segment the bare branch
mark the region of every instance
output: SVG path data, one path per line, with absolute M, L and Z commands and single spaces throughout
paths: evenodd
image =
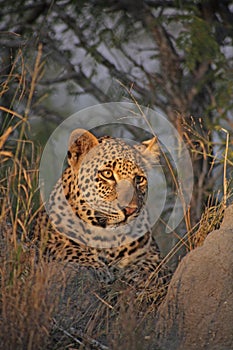
M 68 75 L 72 76 L 72 80 L 75 82 L 85 90 L 92 91 L 93 96 L 97 98 L 100 102 L 106 102 L 110 101 L 109 97 L 102 92 L 99 88 L 93 81 L 94 80 L 89 79 L 86 75 L 81 69 L 79 66 L 79 71 L 76 71 L 76 68 L 71 62 L 64 54 L 62 55 L 58 48 L 60 48 L 59 47 L 58 43 L 55 43 L 55 41 L 51 39 L 47 36 L 47 40 L 49 40 L 49 44 L 50 50 L 49 48 L 48 54 L 54 58 L 60 65 L 64 67 L 67 72 Z M 59 77 L 61 78 L 58 78 L 59 82 L 65 81 L 63 77 Z M 46 45 L 45 48 L 46 50 Z

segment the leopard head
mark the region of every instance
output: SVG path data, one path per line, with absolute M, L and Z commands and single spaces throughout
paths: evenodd
M 112 225 L 121 225 L 131 220 L 139 214 L 146 200 L 148 188 L 147 175 L 146 171 L 151 158 L 151 165 L 158 156 L 158 145 L 155 138 L 145 142 L 139 146 L 133 146 L 129 145 L 121 139 L 106 137 L 98 139 L 92 134 L 86 130 L 78 129 L 73 131 L 70 137 L 68 156 L 68 161 L 72 178 L 72 192 L 69 198 L 69 202 L 76 214 L 84 221 L 96 226 L 106 227 Z
M 127 235 L 132 234 L 131 240 L 140 235 L 142 231 L 148 229 L 146 211 L 144 207 L 147 198 L 148 186 L 147 172 L 153 164 L 158 162 L 159 149 L 156 137 L 137 145 L 129 145 L 124 140 L 110 137 L 96 138 L 91 132 L 81 129 L 75 129 L 70 136 L 68 151 L 68 167 L 63 174 L 62 178 L 52 196 L 51 207 L 52 217 L 54 214 L 54 222 L 59 224 L 57 228 L 60 232 L 64 232 L 67 236 L 82 243 L 88 244 L 92 241 L 97 242 L 113 241 L 113 245 L 120 244 L 127 239 Z M 66 201 L 60 200 L 63 191 Z M 146 228 L 141 227 L 146 221 Z

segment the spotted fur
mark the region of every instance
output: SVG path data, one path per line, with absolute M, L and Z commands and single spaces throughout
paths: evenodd
M 144 142 L 138 146 L 130 146 L 122 140 L 110 137 L 103 137 L 98 139 L 88 131 L 81 129 L 76 129 L 71 133 L 68 151 L 68 166 L 52 192 L 45 210 L 39 213 L 35 227 L 34 236 L 39 237 L 45 252 L 50 256 L 65 262 L 73 262 L 81 266 L 95 269 L 107 280 L 119 277 L 131 283 L 141 280 L 140 285 L 144 283 L 146 278 L 153 274 L 161 263 L 160 253 L 157 245 L 152 236 L 146 205 L 148 190 L 147 172 L 158 162 L 158 146 L 156 138 Z M 168 273 L 167 267 L 163 266 L 159 270 L 161 275 L 160 282 Z

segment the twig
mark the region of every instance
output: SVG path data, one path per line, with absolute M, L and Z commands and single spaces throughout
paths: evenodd
M 227 169 L 227 157 L 229 145 L 229 133 L 226 129 L 222 128 L 221 128 L 226 134 L 226 145 L 224 159 L 223 177 L 223 203 L 225 208 L 226 208 L 227 200 L 227 177 L 226 173 Z
M 31 106 L 33 97 L 36 87 L 37 80 L 40 79 L 41 75 L 41 71 L 43 66 L 43 61 L 41 64 L 42 52 L 42 45 L 41 42 L 38 46 L 38 50 L 37 57 L 36 57 L 34 69 L 32 75 L 31 84 L 30 88 L 29 95 L 26 106 L 25 111 L 25 115 L 27 119 Z
M 98 293 L 93 292 L 94 295 L 103 303 L 111 309 L 113 309 L 113 306 L 108 303 L 97 294 Z
M 98 350 L 109 350 L 109 347 L 106 346 L 97 341 L 98 340 L 93 339 L 85 334 L 82 333 L 80 336 L 87 342 L 92 345 L 92 347 L 96 348 Z M 77 332 L 77 330 L 73 329 L 73 331 Z
M 85 341 L 92 345 L 94 347 L 98 350 L 109 350 L 109 347 L 106 346 L 102 344 L 96 340 L 82 333 L 81 334 L 77 336 L 86 340 Z M 85 349 L 85 344 L 82 342 L 76 337 L 71 334 L 71 333 L 59 326 L 58 326 L 57 322 L 53 317 L 53 321 L 56 327 L 61 331 L 67 336 L 71 338 L 73 340 L 80 345 L 82 345 Z M 72 327 L 72 331 L 76 332 L 77 334 L 77 330 L 73 328 Z
M 57 328 L 61 331 L 66 335 L 72 339 L 77 343 L 80 345 L 84 345 L 83 346 L 85 345 L 78 339 L 71 334 L 67 331 L 61 327 L 59 326 L 58 326 L 57 322 L 53 317 L 53 321 Z

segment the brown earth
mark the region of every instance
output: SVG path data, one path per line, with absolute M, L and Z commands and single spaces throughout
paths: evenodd
M 197 350 L 201 349 L 210 350 L 233 350 L 233 204 L 226 209 L 223 223 L 220 229 L 212 232 L 206 239 L 203 246 L 191 251 L 180 263 L 172 279 L 167 296 L 159 308 L 156 318 L 156 324 L 155 328 L 156 336 L 156 343 L 152 348 L 163 350 Z

